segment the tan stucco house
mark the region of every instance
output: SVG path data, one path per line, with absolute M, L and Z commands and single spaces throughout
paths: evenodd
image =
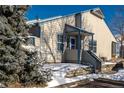
M 40 47 L 42 52 L 43 50 L 44 52 L 45 55 L 46 53 L 46 58 L 48 62 L 81 62 L 83 55 L 82 56 L 83 51 L 91 50 L 92 51 L 96 54 L 97 57 L 101 58 L 105 58 L 108 60 L 112 59 L 113 56 L 114 58 L 116 51 L 116 41 L 113 35 L 107 25 L 104 19 L 106 19 L 105 18 L 100 8 L 97 8 L 89 10 L 85 11 L 82 11 L 78 13 L 71 14 L 63 16 L 59 16 L 46 19 L 42 20 L 41 19 L 28 21 L 27 24 L 32 25 L 32 27 L 29 32 L 31 33 L 32 37 L 33 43 L 36 47 Z

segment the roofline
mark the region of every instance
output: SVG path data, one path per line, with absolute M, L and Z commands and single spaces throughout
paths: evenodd
M 42 20 L 41 19 L 39 19 L 40 20 L 39 23 L 43 23 L 61 18 L 63 18 L 63 17 L 68 17 L 68 16 L 71 16 L 79 13 L 86 13 L 86 12 L 90 12 L 92 10 L 100 9 L 102 11 L 99 7 L 98 8 L 88 9 L 88 10 L 80 11 L 80 12 L 72 13 L 72 14 L 63 15 L 63 16 L 56 16 L 55 17 L 53 16 L 53 17 L 50 17 Z M 28 23 L 29 21 L 27 22 L 27 24 L 35 24 L 36 22 L 33 22 L 33 23 Z M 33 21 L 33 20 L 30 20 Z M 35 20 L 34 20 L 35 21 Z M 37 22 L 38 22 L 38 21 Z
M 107 26 L 110 31 L 110 32 L 114 38 L 116 40 L 114 41 L 118 41 L 116 39 L 116 37 L 112 32 L 107 22 L 105 21 L 107 20 L 104 20 Z
M 27 24 L 33 24 L 38 22 L 39 23 L 47 22 L 53 20 L 63 17 L 61 16 L 54 16 L 56 17 L 52 17 L 41 20 L 41 19 L 36 20 L 36 19 L 29 21 L 27 21 Z M 32 22 L 32 23 L 29 22 L 33 21 Z M 34 21 L 36 22 L 33 22 Z
M 82 11 L 70 14 L 64 15 L 61 17 L 65 17 L 73 15 L 80 13 L 84 13 L 89 12 L 92 10 L 97 10 L 98 9 L 102 11 L 99 7 L 95 8 L 94 8 Z
M 95 34 L 91 32 L 89 32 L 81 28 L 77 27 L 71 25 L 65 24 L 65 26 L 69 26 L 76 29 L 81 31 L 82 32 L 87 33 L 93 35 Z

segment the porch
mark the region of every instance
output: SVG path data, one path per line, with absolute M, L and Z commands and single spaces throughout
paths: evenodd
M 91 47 L 91 51 L 93 48 L 93 37 L 94 33 L 88 32 L 78 27 L 73 26 L 66 24 L 65 23 L 64 36 L 64 41 L 63 39 L 64 45 L 66 42 L 66 46 L 64 46 L 63 57 L 64 62 L 71 62 L 80 64 L 81 62 L 82 51 L 84 51 L 84 47 L 83 45 L 85 41 L 84 40 L 86 36 L 91 37 L 91 44 L 92 42 Z

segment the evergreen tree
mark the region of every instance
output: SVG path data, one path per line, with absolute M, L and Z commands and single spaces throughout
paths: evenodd
M 25 84 L 41 84 L 45 83 L 50 80 L 51 80 L 51 75 L 50 70 L 44 70 L 43 68 L 43 64 L 39 63 L 41 62 L 38 63 L 39 59 L 38 58 L 38 51 L 36 50 L 32 52 L 26 51 L 25 51 L 19 47 L 23 44 L 26 44 L 26 38 L 28 35 L 28 28 L 29 28 L 26 24 L 26 22 L 24 16 L 25 11 L 28 9 L 28 6 L 0 6 L 0 82 L 7 85 L 9 83 L 19 82 L 20 83 L 24 85 Z

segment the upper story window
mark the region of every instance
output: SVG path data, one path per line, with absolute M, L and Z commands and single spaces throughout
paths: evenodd
M 63 34 L 58 34 L 57 37 L 57 50 L 61 52 L 63 51 L 63 46 L 64 48 L 63 43 Z
M 92 43 L 92 40 L 91 41 L 89 41 L 89 50 L 93 50 L 94 53 L 96 53 L 97 52 L 97 41 L 96 40 L 93 41 L 93 43 Z M 94 44 L 92 45 L 92 44 Z M 93 49 L 92 49 L 93 48 Z

